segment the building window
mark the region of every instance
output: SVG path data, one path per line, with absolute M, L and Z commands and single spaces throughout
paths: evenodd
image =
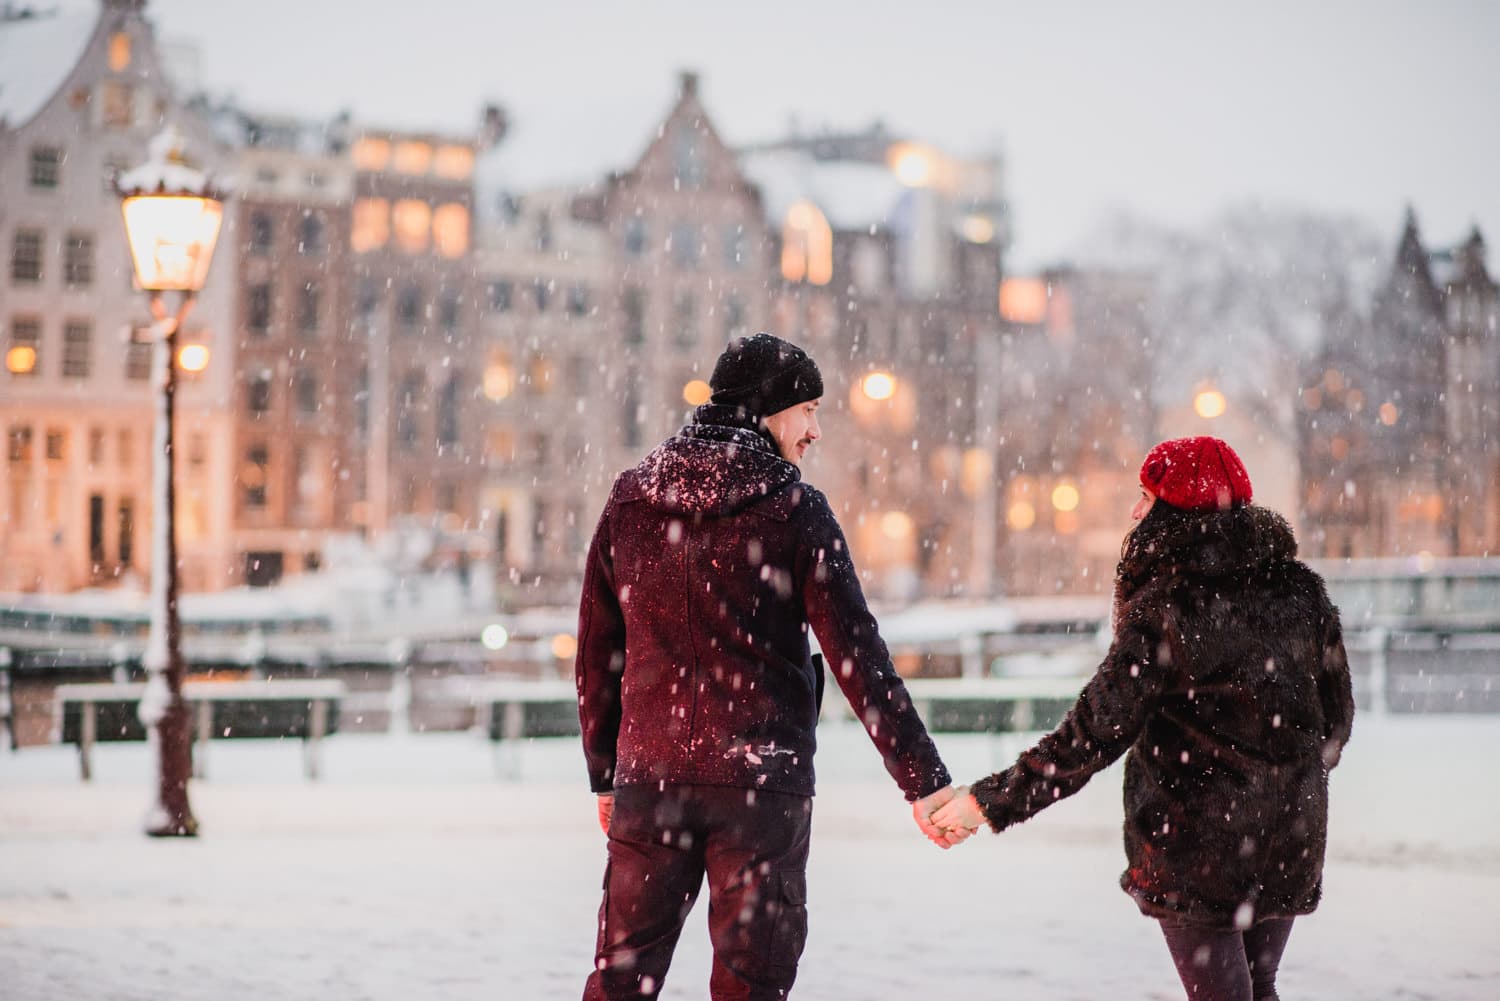
M 65 157 L 63 150 L 55 147 L 36 147 L 30 151 L 30 169 L 29 174 L 31 187 L 39 189 L 55 189 L 59 187 L 61 167 Z
M 92 427 L 89 433 L 89 461 L 92 466 L 99 466 L 105 462 L 105 434 L 102 428 Z
M 85 379 L 90 375 L 92 331 L 91 324 L 85 320 L 68 320 L 64 328 L 64 339 L 62 359 L 62 373 L 65 378 Z
M 130 85 L 117 81 L 107 81 L 101 85 L 101 122 L 105 127 L 118 128 L 130 128 L 134 122 L 134 90 Z
M 43 246 L 43 232 L 35 229 L 18 229 L 14 235 L 11 266 L 11 278 L 14 283 L 38 283 L 42 276 Z
M 474 151 L 470 147 L 454 145 L 445 145 L 437 148 L 434 158 L 433 170 L 436 175 L 450 180 L 466 180 L 473 170 L 475 159 Z
M 401 141 L 394 146 L 393 163 L 394 169 L 399 172 L 412 175 L 426 174 L 432 161 L 433 149 L 428 143 L 417 141 Z
M 446 291 L 440 296 L 439 307 L 439 319 L 442 329 L 449 334 L 455 333 L 458 329 L 460 317 L 460 310 L 462 299 L 456 291 Z
M 428 247 L 431 223 L 431 208 L 426 202 L 414 199 L 404 199 L 396 202 L 393 209 L 393 228 L 397 246 L 404 251 L 415 253 L 425 251 Z
M 307 281 L 302 286 L 299 293 L 298 326 L 301 333 L 308 335 L 316 333 L 320 324 L 320 304 L 321 298 L 319 282 Z
M 131 37 L 124 32 L 116 32 L 111 36 L 109 46 L 109 67 L 114 72 L 122 72 L 130 66 L 131 60 Z
M 41 370 L 41 321 L 39 317 L 31 316 L 12 317 L 10 343 L 6 356 L 6 367 L 14 376 L 37 376 Z
M 384 170 L 388 164 L 391 153 L 391 145 L 388 139 L 366 136 L 359 139 L 353 144 L 352 157 L 357 169 L 364 171 L 377 171 Z
M 731 294 L 725 299 L 724 326 L 725 339 L 730 340 L 745 333 L 746 326 L 745 307 L 741 298 L 736 294 Z
M 436 433 L 439 444 L 449 446 L 457 444 L 459 440 L 459 382 L 455 375 L 445 383 L 440 393 L 437 420 Z
M 533 292 L 537 313 L 545 313 L 550 301 L 553 282 L 537 279 L 533 283 Z
M 625 227 L 624 240 L 624 245 L 627 255 L 631 257 L 640 257 L 646 252 L 649 234 L 646 222 L 643 218 L 636 216 L 628 220 Z
M 64 250 L 64 281 L 67 286 L 77 288 L 87 287 L 92 284 L 94 275 L 94 237 L 87 233 L 74 232 L 67 235 Z
M 363 253 L 383 247 L 388 241 L 390 236 L 390 203 L 384 198 L 360 198 L 354 203 L 352 214 L 351 247 L 357 253 Z
M 31 463 L 33 453 L 33 431 L 30 425 L 11 425 L 8 436 L 8 448 L 9 462 L 17 464 Z
M 246 386 L 246 406 L 248 415 L 257 419 L 270 412 L 272 399 L 272 377 L 270 372 L 263 371 L 253 374 L 248 378 Z
M 695 302 L 691 292 L 685 291 L 678 294 L 674 303 L 675 339 L 679 347 L 691 347 L 697 340 L 695 324 Z
M 680 187 L 691 190 L 702 187 L 706 173 L 701 140 L 696 127 L 679 127 L 673 136 L 673 160 L 675 180 Z
M 298 371 L 294 381 L 294 394 L 298 416 L 306 418 L 316 416 L 320 406 L 318 378 L 313 372 L 304 369 Z
M 269 284 L 263 283 L 250 286 L 247 290 L 247 310 L 246 323 L 248 328 L 252 333 L 263 336 L 269 333 L 271 325 L 272 303 L 272 292 Z
M 117 434 L 117 462 L 120 469 L 129 469 L 133 463 L 133 449 L 134 439 L 132 431 L 127 428 L 121 428 Z
M 300 228 L 298 252 L 305 255 L 320 255 L 326 250 L 325 242 L 323 219 L 318 214 L 308 213 L 302 218 Z
M 425 375 L 419 371 L 410 372 L 403 378 L 398 396 L 398 405 L 396 427 L 396 436 L 404 451 L 414 450 L 419 437 L 417 410 L 425 394 Z
M 490 281 L 488 288 L 490 309 L 495 312 L 508 312 L 512 309 L 514 288 L 512 282 L 507 280 Z
M 790 206 L 783 226 L 781 268 L 783 278 L 791 282 L 805 281 L 814 285 L 827 285 L 832 277 L 832 231 L 824 215 L 817 206 L 807 201 L 799 201 Z
M 250 216 L 248 249 L 250 254 L 257 256 L 264 256 L 271 253 L 274 235 L 274 228 L 272 219 L 267 212 L 257 211 Z
M 146 381 L 150 376 L 153 349 L 151 343 L 134 338 L 125 345 L 125 374 L 128 381 Z
M 589 308 L 589 291 L 586 285 L 580 284 L 575 284 L 569 287 L 567 295 L 567 311 L 571 316 L 580 317 L 587 315 Z
M 66 429 L 50 428 L 46 431 L 45 452 L 47 460 L 53 462 L 66 462 L 67 452 L 68 434 Z
M 450 258 L 460 258 L 467 253 L 469 246 L 469 212 L 467 206 L 456 203 L 448 203 L 439 206 L 433 214 L 432 222 L 434 242 L 437 250 L 441 255 Z
M 407 333 L 416 333 L 419 327 L 423 312 L 422 291 L 420 285 L 408 284 L 400 290 L 397 300 L 397 319 L 400 329 Z
M 534 250 L 543 253 L 550 252 L 553 248 L 554 240 L 551 213 L 544 209 L 538 212 L 535 220 L 534 243 Z
M 132 498 L 122 498 L 118 503 L 117 511 L 118 521 L 118 555 L 119 563 L 125 566 L 131 565 L 133 558 L 134 517 L 134 504 Z
M 367 277 L 360 279 L 357 287 L 355 307 L 356 313 L 359 319 L 368 322 L 373 319 L 379 304 L 379 291 L 374 280 Z
M 699 226 L 684 223 L 675 225 L 672 229 L 669 240 L 671 253 L 674 264 L 680 269 L 690 270 L 696 268 L 701 256 L 701 238 Z
M 551 393 L 554 383 L 554 367 L 552 361 L 544 354 L 538 353 L 531 356 L 528 361 L 527 376 L 527 381 L 531 395 L 538 396 L 545 396 Z
M 358 437 L 363 440 L 368 436 L 370 425 L 370 374 L 367 366 L 362 366 L 357 373 L 353 400 L 355 411 L 355 427 Z
M 623 298 L 624 326 L 624 341 L 626 345 L 633 346 L 643 345 L 645 338 L 645 295 L 642 289 L 634 287 L 626 289 Z
M 260 509 L 266 507 L 268 499 L 269 463 L 270 457 L 268 445 L 260 443 L 252 445 L 247 449 L 245 462 L 240 473 L 240 481 L 243 488 L 243 503 L 247 509 Z
M 745 251 L 746 235 L 742 224 L 729 224 L 724 229 L 723 233 L 724 265 L 731 270 L 740 270 L 745 265 Z

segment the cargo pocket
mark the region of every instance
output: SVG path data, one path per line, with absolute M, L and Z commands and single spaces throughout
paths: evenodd
M 770 917 L 772 928 L 770 951 L 767 960 L 771 969 L 787 973 L 795 972 L 806 942 L 808 927 L 806 901 L 806 873 L 789 871 L 775 874 L 768 880 L 766 888 L 772 904 Z

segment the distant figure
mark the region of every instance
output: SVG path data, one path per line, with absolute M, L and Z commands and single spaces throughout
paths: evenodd
M 1116 575 L 1113 647 L 1062 723 L 1009 768 L 966 787 L 931 819 L 940 827 L 973 830 L 986 821 L 997 833 L 1082 788 L 1089 778 L 1128 750 L 1125 774 L 1125 845 L 1129 865 L 1120 882 L 1145 914 L 1159 920 L 1178 972 L 1191 1001 L 1275 1001 L 1277 968 L 1296 916 L 1312 912 L 1319 903 L 1326 838 L 1328 777 L 1349 737 L 1354 707 L 1339 618 L 1319 576 L 1298 560 L 1292 532 L 1281 516 L 1251 504 L 1251 481 L 1237 454 L 1218 438 L 1200 437 L 1161 442 L 1148 454 L 1140 472 L 1142 492 Z
M 807 931 L 806 892 L 815 738 L 823 674 L 809 654 L 808 627 L 814 631 L 841 688 L 930 837 L 947 847 L 969 832 L 943 837 L 925 821 L 952 794 L 949 775 L 913 706 L 866 606 L 844 536 L 824 495 L 799 481 L 800 458 L 822 435 L 816 413 L 824 385 L 818 367 L 802 349 L 766 333 L 735 340 L 718 360 L 711 379 L 712 396 L 687 425 L 616 480 L 590 548 L 580 614 L 576 675 L 585 754 L 601 826 L 609 838 L 595 960 L 584 999 L 655 998 L 661 990 L 682 926 L 707 875 L 714 960 L 709 991 L 714 1000 L 786 998 L 794 982 Z

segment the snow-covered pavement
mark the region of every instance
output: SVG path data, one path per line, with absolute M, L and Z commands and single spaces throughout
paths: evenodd
M 324 782 L 303 783 L 296 742 L 219 742 L 210 747 L 209 780 L 195 783 L 191 796 L 204 833 L 197 841 L 152 841 L 136 832 L 147 801 L 150 767 L 143 745 L 105 745 L 96 752 L 96 782 L 81 784 L 72 750 L 54 747 L 0 753 L 0 999 L 446 999 L 576 999 L 589 961 L 604 852 L 574 741 L 540 741 L 523 748 L 518 781 L 496 779 L 489 745 L 469 733 L 392 737 L 340 734 L 324 744 Z M 811 933 L 795 997 L 808 1001 L 950 996 L 1011 1001 L 1182 997 L 1158 933 L 1115 886 L 1122 864 L 1118 766 L 1021 829 L 942 853 L 919 838 L 906 807 L 861 733 L 850 724 L 821 729 L 820 778 L 810 873 Z M 1500 996 L 1500 717 L 1362 718 L 1334 783 L 1331 848 L 1323 908 L 1299 924 L 1284 962 L 1283 995 L 1288 998 L 1489 1000 Z M 683 1001 L 707 996 L 706 899 L 699 899 L 663 997 Z M 939 743 L 957 776 L 972 780 L 1015 752 L 1014 744 L 972 736 L 940 736 Z

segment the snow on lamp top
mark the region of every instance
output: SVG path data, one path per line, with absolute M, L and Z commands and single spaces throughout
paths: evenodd
M 184 136 L 170 125 L 149 142 L 147 162 L 122 174 L 116 182 L 139 286 L 145 290 L 197 292 L 204 284 L 222 221 L 222 197 L 206 173 L 193 166 L 186 155 Z

